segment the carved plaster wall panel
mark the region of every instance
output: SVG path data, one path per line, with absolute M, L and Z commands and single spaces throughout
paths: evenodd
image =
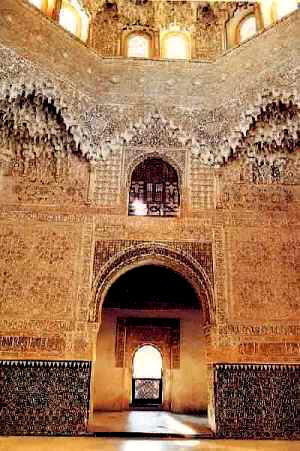
M 269 342 L 264 342 L 260 343 L 254 342 L 249 342 L 247 343 L 243 343 L 239 345 L 239 350 L 240 354 L 249 356 L 252 355 L 260 355 L 258 354 L 264 355 L 271 359 L 273 357 L 280 357 L 282 358 L 292 356 L 300 356 L 300 343 L 287 342 L 283 343 Z
M 197 219 L 191 217 L 178 221 L 170 218 L 166 221 L 160 218 L 154 218 L 132 217 L 124 220 L 124 217 L 117 216 L 113 217 L 108 215 L 102 216 L 102 222 L 95 220 L 95 230 L 96 238 L 100 240 L 115 239 L 141 241 L 147 240 L 164 241 L 170 241 L 170 239 L 177 241 L 185 240 L 190 241 L 211 242 L 213 238 L 213 232 L 212 228 L 213 224 L 212 216 L 208 214 Z
M 299 364 L 300 344 L 299 337 L 292 334 L 286 336 L 278 334 L 272 337 L 271 334 L 269 336 L 256 334 L 258 335 L 245 337 L 240 335 L 231 335 L 226 341 L 222 336 L 218 343 L 212 340 L 212 344 L 207 353 L 207 361 L 213 363 L 221 363 L 225 361 L 228 363 L 274 363 Z
M 219 336 L 228 337 L 235 335 L 243 337 L 244 341 L 246 336 L 249 340 L 251 336 L 254 341 L 254 337 L 258 336 L 262 337 L 267 335 L 273 337 L 279 336 L 296 337 L 300 337 L 300 326 L 298 325 L 264 324 L 253 324 L 249 325 L 243 324 L 229 324 L 225 325 L 222 325 L 218 327 Z
M 258 321 L 282 320 L 295 321 L 300 319 L 300 286 L 299 282 L 300 264 L 300 241 L 299 228 L 288 229 L 278 228 L 245 229 L 237 228 L 230 228 L 227 232 L 229 286 L 230 312 L 230 318 L 241 321 L 245 320 Z
M 92 203 L 100 206 L 116 208 L 120 204 L 121 186 L 122 155 L 122 151 L 116 151 L 104 160 L 91 167 L 92 179 L 91 177 L 92 182 L 90 199 Z
M 31 212 L 23 217 L 23 225 L 16 224 L 14 214 L 2 222 L 0 241 L 0 247 L 5 256 L 0 265 L 2 278 L 1 283 L 1 312 L 0 331 L 5 339 L 0 349 L 1 356 L 8 358 L 16 358 L 20 356 L 46 358 L 83 358 L 92 359 L 95 334 L 86 322 L 89 314 L 89 306 L 91 294 L 93 250 L 93 225 L 88 223 L 87 218 L 52 214 L 35 215 Z M 39 219 L 40 223 L 31 221 Z M 17 217 L 22 212 L 16 212 Z M 80 224 L 83 219 L 86 224 Z
M 215 183 L 216 178 L 214 170 L 211 168 L 209 169 L 203 166 L 200 161 L 191 154 L 189 164 L 189 204 L 191 209 L 194 210 L 212 209 L 215 208 Z
M 81 231 L 79 226 L 30 224 L 19 224 L 2 221 L 0 237 L 1 260 L 0 265 L 1 282 L 0 309 L 2 318 L 40 319 L 64 320 L 74 318 L 79 276 L 79 257 L 81 238 Z
M 217 208 L 224 209 L 239 209 L 254 210 L 285 211 L 292 206 L 294 202 L 300 200 L 298 190 L 285 186 L 279 185 L 253 185 L 239 183 L 230 185 L 228 184 L 223 186 L 222 191 L 217 201 Z
M 17 200 L 21 203 L 32 204 L 41 204 L 50 205 L 65 204 L 78 205 L 87 203 L 88 187 L 89 180 L 87 163 L 84 165 L 76 164 L 76 158 L 65 155 L 63 163 L 64 167 L 61 171 L 68 171 L 59 177 L 57 177 L 51 173 L 49 168 L 40 168 L 45 163 L 40 161 L 36 162 L 34 157 L 32 163 L 38 169 L 43 171 L 38 177 L 36 174 L 28 175 L 30 174 L 23 175 L 19 173 L 14 173 L 14 166 L 12 169 L 13 179 L 9 181 L 11 183 L 12 193 L 11 193 L 13 201 Z M 53 158 L 56 163 L 56 157 L 50 155 L 49 159 Z
M 27 352 L 40 354 L 44 352 L 56 354 L 62 353 L 65 349 L 65 340 L 60 337 L 39 337 L 21 336 L 23 337 L 15 336 L 6 336 L 0 335 L 0 351 L 2 356 L 7 352 L 9 353 L 14 352 L 27 353 Z

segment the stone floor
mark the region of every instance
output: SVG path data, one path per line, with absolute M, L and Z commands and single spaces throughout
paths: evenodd
M 150 434 L 155 437 L 157 435 L 162 436 L 172 436 L 172 438 L 177 436 L 204 437 L 206 438 L 212 436 L 212 434 L 208 426 L 208 419 L 204 416 L 175 414 L 163 411 L 136 411 L 111 412 L 95 412 L 92 420 L 89 425 L 89 431 L 93 432 L 104 433 L 123 436 Z
M 251 441 L 191 440 L 147 440 L 127 439 L 105 438 L 67 438 L 55 437 L 51 438 L 31 437 L 6 437 L 0 439 L 0 451 L 81 451 L 299 451 L 300 447 L 300 441 L 291 442 L 283 441 Z

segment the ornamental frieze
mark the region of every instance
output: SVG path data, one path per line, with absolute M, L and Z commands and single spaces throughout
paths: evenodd
M 238 209 L 261 210 L 282 211 L 286 211 L 291 203 L 294 201 L 294 196 L 292 191 L 288 187 L 280 186 L 266 186 L 242 184 L 233 184 L 224 186 L 217 202 L 217 208 L 222 209 Z
M 298 325 L 263 324 L 248 324 L 250 325 L 242 324 L 227 324 L 225 325 L 220 325 L 218 328 L 218 333 L 220 337 L 243 336 L 262 336 L 266 335 L 271 336 L 295 336 L 300 338 L 300 326 Z
M 300 356 L 300 343 L 295 343 L 290 342 L 278 343 L 258 342 L 260 343 L 253 342 L 248 343 L 243 343 L 239 345 L 239 353 L 243 355 L 247 355 L 260 354 L 267 356 L 265 357 L 278 356 Z
M 43 352 L 58 353 L 62 352 L 65 348 L 65 341 L 63 338 L 55 337 L 40 337 L 18 336 L 0 336 L 0 352 L 20 352 L 41 353 Z

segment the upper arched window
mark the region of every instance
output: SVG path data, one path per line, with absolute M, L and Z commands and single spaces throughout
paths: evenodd
M 178 214 L 180 198 L 179 193 L 178 177 L 174 168 L 163 160 L 158 158 L 148 158 L 138 165 L 132 173 L 129 197 L 129 215 L 138 216 L 175 216 Z
M 29 0 L 29 2 L 35 6 L 40 9 L 42 8 L 43 0 Z
M 190 59 L 190 45 L 189 41 L 187 37 L 184 33 L 180 32 L 170 32 L 166 33 L 162 40 L 162 57 L 169 59 Z
M 63 0 L 59 14 L 59 24 L 68 31 L 84 41 L 88 38 L 89 25 L 89 19 L 86 13 L 82 8 L 78 2 L 78 0 Z
M 257 32 L 257 23 L 256 18 L 254 14 L 250 14 L 243 19 L 240 24 L 240 30 L 239 28 L 240 34 L 240 43 L 241 43 L 249 39 L 254 36 Z
M 279 20 L 289 14 L 296 10 L 298 7 L 298 0 L 275 0 L 274 5 L 275 10 L 276 12 L 276 16 L 277 20 Z
M 150 56 L 150 36 L 144 33 L 132 33 L 128 36 L 127 41 L 127 56 L 130 57 L 149 58 Z
M 30 3 L 45 13 L 47 13 L 48 7 L 48 0 L 29 0 L 29 4 Z M 50 5 L 51 7 L 51 3 L 50 1 Z
M 75 35 L 77 31 L 78 27 L 78 18 L 76 12 L 77 11 L 73 11 L 73 8 L 67 7 L 62 7 L 60 11 L 59 20 L 60 25 L 68 31 Z

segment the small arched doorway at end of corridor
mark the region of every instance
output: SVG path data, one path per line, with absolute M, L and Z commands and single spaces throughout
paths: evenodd
M 132 360 L 132 384 L 131 407 L 161 407 L 163 400 L 163 358 L 159 349 L 150 344 L 144 344 L 135 351 Z

